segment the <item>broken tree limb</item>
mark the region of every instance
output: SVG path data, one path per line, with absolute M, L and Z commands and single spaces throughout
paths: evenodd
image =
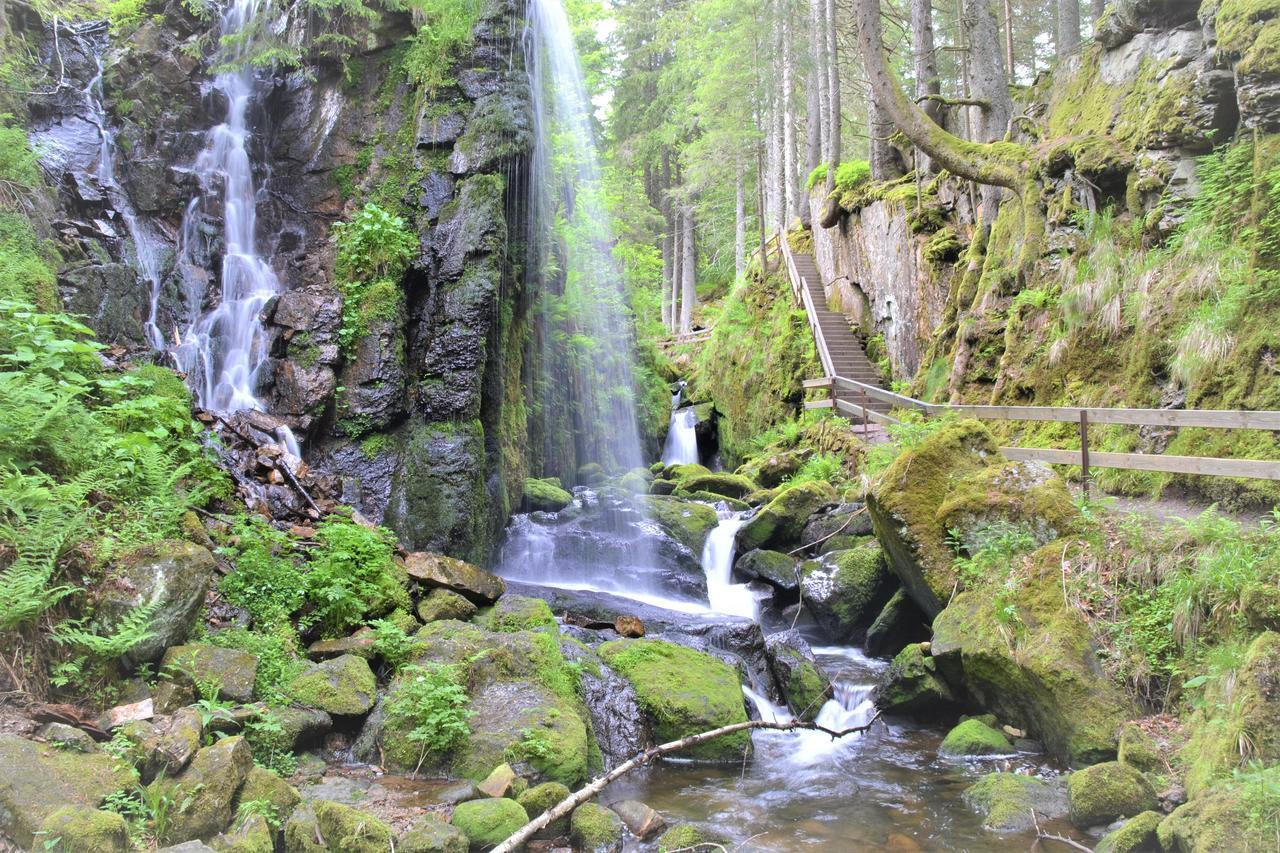
M 878 711 L 875 716 L 864 725 L 836 731 L 816 723 L 797 720 L 787 722 L 749 721 L 728 725 L 656 746 L 639 753 L 560 802 L 526 824 L 494 849 L 490 853 L 513 853 L 540 830 L 559 819 L 568 815 L 578 806 L 592 799 L 613 781 L 640 767 L 648 765 L 657 758 L 728 735 L 743 731 L 760 730 L 792 731 L 799 730 L 819 731 L 837 739 L 853 734 L 863 733 L 871 729 L 881 715 Z
M 928 94 L 919 96 L 915 100 L 916 103 L 927 102 L 937 103 L 945 106 L 967 106 L 978 107 L 984 109 L 990 109 L 991 106 L 989 101 L 984 99 L 970 98 L 953 98 L 937 94 Z

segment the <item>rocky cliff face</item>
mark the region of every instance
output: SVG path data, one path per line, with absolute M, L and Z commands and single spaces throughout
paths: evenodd
M 1276 268 L 1273 167 L 1280 124 L 1280 69 L 1266 47 L 1280 23 L 1274 4 L 1121 1 L 1111 5 L 1093 44 L 1040 78 L 1018 106 L 1017 139 L 1032 149 L 1033 191 L 1020 198 L 1008 192 L 988 235 L 976 235 L 969 186 L 952 178 L 929 175 L 842 189 L 839 200 L 846 213 L 835 228 L 814 230 L 815 255 L 832 303 L 840 306 L 868 335 L 883 335 L 894 378 L 911 382 L 913 393 L 937 401 L 1062 405 L 1229 408 L 1271 408 L 1280 403 L 1270 367 L 1280 343 L 1257 317 L 1275 298 L 1269 275 Z M 1268 457 L 1280 449 L 1264 434 L 1117 430 L 1106 433 L 1107 450 Z M 1220 499 L 1273 500 L 1266 486 L 1186 481 Z M 1030 427 L 1018 439 L 1062 447 L 1072 437 Z M 1169 483 L 1169 477 L 1110 483 L 1111 487 L 1149 490 Z M 815 222 L 825 198 L 811 198 Z
M 411 548 L 441 550 L 480 561 L 486 559 L 524 479 L 522 366 L 528 303 L 508 247 L 523 230 L 523 166 L 531 143 L 528 87 L 520 48 L 521 10 L 516 0 L 489 0 L 442 83 L 416 84 L 407 66 L 414 25 L 407 14 L 380 13 L 375 29 L 360 35 L 359 49 L 342 62 L 302 52 L 302 64 L 292 71 L 260 72 L 248 119 L 258 198 L 257 244 L 281 281 L 282 293 L 263 313 L 270 332 L 270 360 L 260 375 L 259 398 L 302 439 L 309 464 L 341 478 L 343 497 L 370 518 L 391 525 Z M 95 24 L 44 32 L 47 63 L 65 74 L 63 87 L 32 104 L 32 136 L 59 189 L 60 291 L 69 309 L 88 316 L 102 340 L 135 350 L 149 345 L 148 320 L 171 346 L 188 318 L 216 300 L 217 273 L 221 260 L 221 210 L 187 214 L 200 189 L 193 164 L 226 109 L 211 85 L 216 21 L 192 14 L 192 3 L 150 4 L 140 24 L 123 38 Z M 369 200 L 405 218 L 419 237 L 419 253 L 395 291 L 369 311 L 354 344 L 339 345 L 344 300 L 335 280 L 332 228 Z M 312 44 L 315 22 L 287 17 L 271 23 L 287 46 Z M 115 157 L 115 183 L 101 179 L 104 149 Z

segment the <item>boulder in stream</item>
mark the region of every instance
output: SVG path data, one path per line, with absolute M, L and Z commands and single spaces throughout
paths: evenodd
M 805 526 L 813 514 L 828 504 L 835 502 L 837 496 L 832 486 L 822 481 L 809 481 L 784 489 L 761 508 L 736 534 L 736 543 L 739 550 L 743 552 L 759 548 L 786 550 L 786 546 L 797 544 Z
M 858 541 L 857 548 L 831 552 L 818 559 L 808 561 L 801 566 L 802 601 L 826 633 L 837 643 L 858 643 L 865 637 L 866 630 L 892 595 L 896 582 L 889 570 L 878 542 L 871 536 Z
M 525 809 L 530 819 L 535 819 L 570 796 L 572 792 L 567 786 L 556 782 L 546 782 L 526 789 L 515 799 Z M 567 834 L 569 827 L 569 819 L 567 816 L 553 821 L 548 827 L 538 833 L 538 837 L 552 838 Z
M 525 825 L 529 819 L 525 809 L 512 799 L 486 798 L 466 802 L 458 805 L 452 814 L 452 823 L 468 837 L 472 850 L 483 850 L 496 846 Z
M 454 825 L 445 822 L 434 813 L 429 813 L 418 820 L 409 831 L 402 835 L 394 848 L 397 853 L 467 853 L 470 843 L 464 832 Z
M 797 717 L 809 721 L 814 720 L 831 693 L 831 682 L 824 672 L 818 668 L 816 658 L 808 644 L 798 630 L 792 629 L 767 635 L 765 642 L 770 665 L 774 678 L 780 686 L 787 705 Z
M 443 555 L 424 552 L 413 552 L 405 556 L 405 568 L 410 576 L 430 588 L 445 588 L 461 594 L 477 604 L 481 605 L 493 603 L 504 594 L 506 587 L 502 579 L 467 562 Z
M 761 549 L 755 549 L 742 554 L 734 563 L 734 573 L 748 580 L 757 579 L 766 582 L 784 592 L 795 593 L 799 588 L 799 574 L 797 570 L 798 561 L 788 554 L 780 552 Z
M 925 650 L 925 644 L 918 643 L 906 646 L 894 659 L 882 679 L 876 698 L 877 707 L 886 714 L 944 717 L 955 713 L 960 703 L 951 688 L 938 672 L 936 662 Z
M 863 650 L 867 655 L 893 657 L 909 644 L 926 641 L 932 636 L 925 615 L 903 588 L 899 587 L 867 629 L 863 644 Z
M 670 537 L 691 550 L 696 555 L 701 553 L 710 531 L 716 527 L 719 521 L 716 511 L 710 506 L 673 497 L 654 495 L 636 497 L 637 503 L 648 515 Z
M 735 669 L 709 655 L 667 641 L 650 639 L 624 640 L 605 643 L 597 649 L 602 659 L 632 684 L 659 743 L 674 740 L 747 719 L 741 686 Z M 748 733 L 743 731 L 701 744 L 683 752 L 683 757 L 717 761 L 738 761 L 752 745 Z
M 612 811 L 596 803 L 587 802 L 574 809 L 570 823 L 570 836 L 574 849 L 587 853 L 618 853 L 622 848 L 623 827 L 620 817 Z
M 1134 816 L 1142 812 L 1156 809 L 1158 804 L 1155 790 L 1139 770 L 1117 762 L 1105 762 L 1071 773 L 1068 779 L 1068 797 L 1070 820 L 1076 826 L 1083 829 L 1107 825 L 1119 818 Z
M 417 603 L 418 618 L 424 623 L 445 619 L 450 620 L 467 621 L 475 615 L 478 609 L 476 605 L 460 594 L 446 589 L 438 588 L 431 591 Z
M 523 507 L 529 511 L 558 512 L 571 504 L 573 500 L 573 495 L 562 487 L 558 479 L 554 478 L 542 479 L 526 478 L 524 486 L 523 499 Z
M 1119 827 L 1109 832 L 1101 838 L 1095 848 L 1094 853 L 1139 853 L 1161 849 L 1157 832 L 1164 815 L 1156 811 L 1145 811 L 1127 820 Z
M 295 809 L 284 826 L 284 846 L 287 853 L 385 853 L 393 848 L 394 835 L 387 824 L 370 814 L 340 803 L 323 800 L 316 800 L 302 805 Z
M 364 658 L 351 654 L 345 654 L 313 665 L 288 683 L 286 691 L 291 699 L 303 706 L 318 709 L 332 715 L 343 716 L 357 716 L 367 713 L 373 706 L 377 697 L 377 681 L 368 663 Z
M 634 800 L 624 800 L 612 803 L 609 807 L 621 818 L 623 823 L 632 834 L 643 841 L 648 839 L 666 829 L 666 823 L 662 815 L 644 803 Z
M 972 718 L 961 722 L 949 731 L 939 748 L 940 754 L 950 756 L 969 756 L 1008 755 L 1016 750 L 1004 733 L 988 725 L 983 720 Z
M 1028 831 L 1040 819 L 1059 819 L 1067 815 L 1067 800 L 1064 787 L 1059 780 L 1046 780 L 1031 776 L 1006 772 L 988 773 L 963 793 L 964 802 L 984 816 L 983 827 L 991 831 L 1004 833 Z

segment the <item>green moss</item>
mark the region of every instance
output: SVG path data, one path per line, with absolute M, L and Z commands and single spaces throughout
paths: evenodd
M 382 853 L 392 848 L 395 835 L 387 824 L 372 815 L 343 804 L 324 800 L 315 800 L 297 809 L 287 822 L 284 829 L 285 849 L 319 853 L 324 850 L 341 850 L 345 853 Z M 316 838 L 324 839 L 324 846 L 317 845 Z
M 124 853 L 130 848 L 127 823 L 121 815 L 110 811 L 102 811 L 83 807 L 69 806 L 58 810 L 46 819 L 39 830 L 36 849 L 44 850 L 48 853 L 78 853 L 90 851 L 97 853 Z
M 573 812 L 570 824 L 570 836 L 575 848 L 592 853 L 601 853 L 615 849 L 622 841 L 622 824 L 620 818 L 612 811 L 595 803 L 584 803 L 576 808 Z
M 925 653 L 920 643 L 907 646 L 895 656 L 883 680 L 877 699 L 877 706 L 887 713 L 916 714 L 922 715 L 944 713 L 958 703 L 950 687 L 937 671 L 936 660 Z
M 558 481 L 553 483 L 549 480 L 530 478 L 526 478 L 524 482 L 523 500 L 525 505 L 531 510 L 538 510 L 550 512 L 556 512 L 570 505 L 573 500 L 573 495 L 558 485 Z
M 481 611 L 476 617 L 476 623 L 490 630 L 498 632 L 512 632 L 536 630 L 542 628 L 555 629 L 557 624 L 548 604 L 542 599 L 511 594 L 506 594 L 492 606 Z
M 963 800 L 972 808 L 984 815 L 983 827 L 996 832 L 1017 832 L 1029 829 L 1034 825 L 1033 812 L 1041 819 L 1062 817 L 1066 805 L 1060 789 L 1039 778 L 1007 772 L 998 772 L 985 775 L 963 793 Z
M 965 244 L 955 229 L 950 226 L 946 226 L 932 234 L 925 243 L 922 249 L 922 255 L 925 260 L 936 267 L 955 263 L 959 258 L 964 248 Z
M 679 498 L 701 493 L 708 493 L 715 496 L 741 500 L 756 490 L 758 486 L 745 476 L 734 474 L 716 473 L 679 478 L 675 493 Z
M 598 651 L 602 659 L 626 678 L 635 688 L 639 701 L 652 721 L 656 741 L 665 742 L 747 719 L 737 672 L 725 663 L 706 654 L 661 640 L 618 640 L 603 644 Z M 749 734 L 744 731 L 702 744 L 682 752 L 685 757 L 727 761 L 740 760 L 744 751 L 750 748 Z
M 1131 722 L 1125 724 L 1120 733 L 1119 742 L 1118 761 L 1144 772 L 1159 772 L 1165 769 L 1160 748 L 1154 739 L 1135 723 Z
M 1116 762 L 1107 762 L 1073 772 L 1068 778 L 1068 800 L 1071 820 L 1077 827 L 1086 828 L 1108 824 L 1121 817 L 1132 816 L 1157 808 L 1156 793 L 1142 773 L 1133 767 Z
M 700 554 L 710 531 L 718 525 L 718 518 L 715 510 L 709 506 L 672 497 L 655 495 L 637 497 L 637 502 L 652 520 L 674 539 L 687 547 L 696 554 Z
M 348 654 L 323 662 L 290 682 L 286 689 L 290 698 L 304 706 L 318 708 L 337 715 L 358 715 L 368 712 L 372 707 L 377 695 L 377 685 L 375 677 L 366 660 L 355 655 Z
M 837 500 L 836 492 L 828 483 L 817 481 L 810 481 L 786 488 L 770 501 L 739 530 L 737 537 L 738 547 L 745 551 L 759 548 L 787 550 L 783 547 L 798 540 L 809 517 L 824 506 Z
M 713 845 L 723 847 L 726 843 L 724 839 L 691 824 L 680 824 L 668 830 L 660 836 L 657 842 L 659 853 L 675 853 L 675 851 L 695 850 L 702 845 Z
M 1158 847 L 1157 829 L 1164 816 L 1157 811 L 1145 811 L 1128 820 L 1119 828 L 1102 837 L 1095 848 L 1095 853 L 1138 853 Z
M 1008 738 L 1001 732 L 976 719 L 969 719 L 955 726 L 946 736 L 938 749 L 942 755 L 959 756 L 1011 754 L 1014 750 Z
M 517 801 L 526 811 L 530 819 L 535 819 L 551 808 L 570 796 L 571 792 L 567 786 L 557 782 L 546 782 L 529 788 L 517 797 Z M 546 834 L 553 836 L 566 834 L 569 827 L 569 819 L 561 818 L 551 824 Z
M 509 799 L 489 798 L 460 803 L 454 810 L 451 822 L 466 835 L 473 848 L 486 849 L 498 845 L 529 821 L 528 813 L 518 802 Z
M 1215 23 L 1219 50 L 1237 59 L 1236 70 L 1238 74 L 1264 76 L 1280 73 L 1280 3 L 1275 0 L 1221 0 L 1217 8 Z

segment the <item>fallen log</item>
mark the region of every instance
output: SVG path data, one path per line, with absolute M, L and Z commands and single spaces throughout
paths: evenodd
M 868 731 L 880 717 L 878 713 L 865 725 L 839 730 L 834 730 L 815 723 L 796 720 L 786 722 L 750 721 L 728 725 L 653 747 L 638 754 L 571 795 L 526 824 L 494 849 L 490 853 L 513 853 L 540 830 L 559 819 L 568 815 L 578 806 L 592 799 L 613 781 L 638 768 L 649 764 L 656 758 L 737 732 L 751 730 L 771 730 L 784 731 L 807 730 L 823 732 L 835 739 Z

